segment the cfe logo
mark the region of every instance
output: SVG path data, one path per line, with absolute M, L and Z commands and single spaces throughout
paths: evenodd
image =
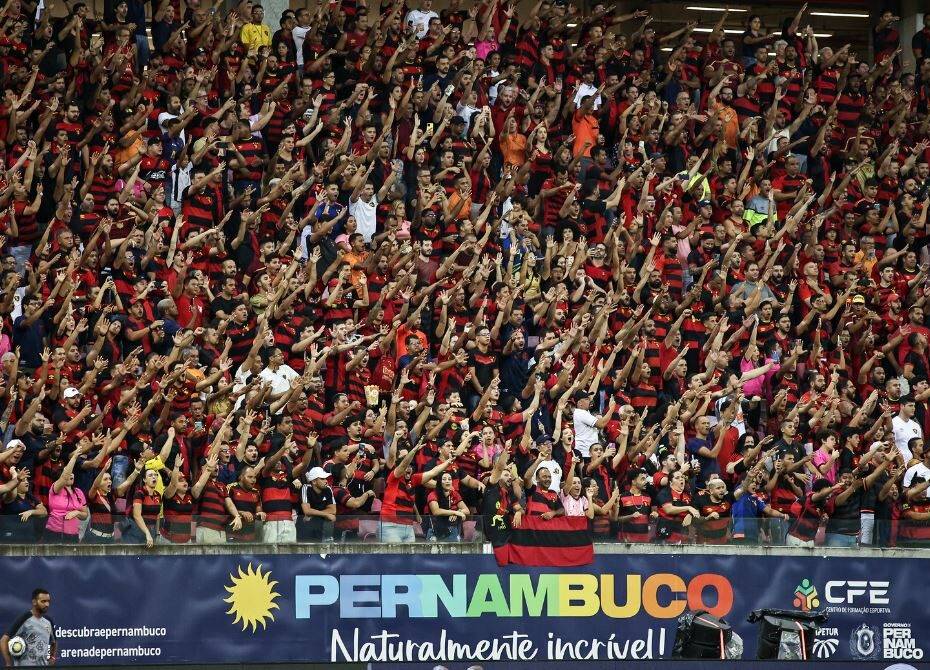
M 820 603 L 818 591 L 809 579 L 805 578 L 801 582 L 795 589 L 793 605 L 803 611 L 810 611 L 819 607 Z
M 890 605 L 889 595 L 890 581 L 869 581 L 863 580 L 857 581 L 853 580 L 845 581 L 828 581 L 825 586 L 825 594 L 827 603 L 835 605 L 873 606 L 878 605 Z

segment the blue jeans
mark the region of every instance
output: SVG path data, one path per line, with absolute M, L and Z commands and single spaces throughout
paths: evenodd
M 458 523 L 443 530 L 448 533 L 441 537 L 437 537 L 433 529 L 430 530 L 428 534 L 428 539 L 443 542 L 461 542 L 461 534 L 462 530 L 460 525 Z
M 857 536 L 838 533 L 827 533 L 825 537 L 825 545 L 831 547 L 857 547 Z
M 414 530 L 412 525 L 387 522 L 381 522 L 381 542 L 412 543 L 416 541 Z
M 149 47 L 148 36 L 144 34 L 140 35 L 136 33 L 135 37 L 135 41 L 137 48 L 137 63 L 138 71 L 141 73 L 148 62 L 150 52 Z
M 786 537 L 792 521 L 773 517 L 768 519 L 767 520 L 768 526 L 770 533 L 772 546 L 784 546 L 786 542 Z
M 130 521 L 130 526 L 122 532 L 121 540 L 122 544 L 129 544 L 142 545 L 146 544 L 146 540 L 145 536 L 134 521 Z M 153 526 L 148 528 L 150 534 L 153 540 L 158 536 L 157 529 Z
M 124 483 L 127 478 L 130 467 L 130 461 L 129 456 L 118 454 L 112 457 L 111 471 L 112 485 L 114 490 Z

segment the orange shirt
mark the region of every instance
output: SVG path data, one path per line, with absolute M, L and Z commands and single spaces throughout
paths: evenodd
M 343 260 L 350 265 L 352 269 L 350 273 L 350 281 L 355 288 L 360 291 L 363 284 L 367 281 L 365 271 L 358 267 L 364 264 L 368 256 L 368 252 L 356 253 L 352 251 L 347 253 L 343 256 Z
M 113 149 L 113 158 L 115 166 L 129 161 L 141 152 L 144 151 L 145 143 L 141 134 L 134 130 L 127 133 L 126 137 L 132 138 L 133 142 L 124 148 L 117 147 Z
M 526 160 L 526 149 L 527 137 L 521 134 L 516 133 L 505 136 L 500 139 L 500 146 L 505 164 L 509 164 L 518 167 L 522 166 Z
M 599 123 L 596 115 L 592 114 L 586 114 L 580 109 L 575 112 L 572 123 L 573 133 L 575 136 L 573 147 L 573 154 L 576 156 L 581 155 L 589 157 L 592 148 L 597 145 L 597 141 L 599 132 Z M 585 142 L 590 142 L 589 146 L 585 147 Z
M 733 108 L 718 101 L 715 101 L 714 112 L 721 120 L 723 124 L 723 138 L 729 148 L 736 148 L 738 145 L 738 140 L 740 129 L 738 114 Z
M 449 197 L 449 211 L 452 215 L 452 218 L 458 221 L 470 218 L 472 202 L 471 196 L 464 199 L 464 204 L 460 206 L 463 201 L 462 197 L 456 190 Z

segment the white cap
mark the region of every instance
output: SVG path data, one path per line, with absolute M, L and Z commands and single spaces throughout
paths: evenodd
M 64 399 L 68 399 L 79 396 L 81 395 L 80 391 L 74 387 L 68 387 L 64 390 L 63 395 Z
M 9 449 L 14 449 L 18 447 L 25 448 L 25 444 L 22 440 L 13 438 L 5 445 L 4 450 Z
M 314 467 L 307 473 L 306 478 L 309 483 L 317 479 L 327 479 L 331 476 L 321 467 L 317 466 L 318 467 Z

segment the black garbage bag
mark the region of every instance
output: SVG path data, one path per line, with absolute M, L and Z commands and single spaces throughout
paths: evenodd
M 678 625 L 671 658 L 692 659 L 729 659 L 740 658 L 742 654 L 742 640 L 725 620 L 714 616 L 705 611 L 684 612 L 678 619 Z

